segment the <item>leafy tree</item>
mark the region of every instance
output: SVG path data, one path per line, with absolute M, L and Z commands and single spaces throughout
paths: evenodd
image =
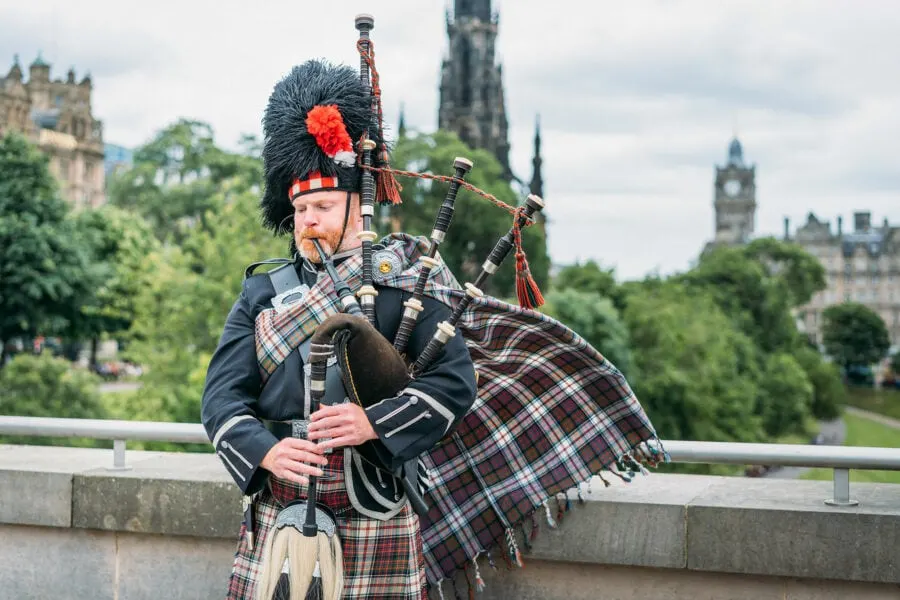
M 630 331 L 634 366 L 630 381 L 636 394 L 662 437 L 669 439 L 758 442 L 765 440 L 762 419 L 756 412 L 759 393 L 759 380 L 762 372 L 760 354 L 752 340 L 734 326 L 730 318 L 721 310 L 708 290 L 692 288 L 668 281 L 661 284 L 653 283 L 644 290 L 633 286 L 628 295 L 624 319 Z
M 262 180 L 262 165 L 260 160 L 258 143 L 253 136 L 242 136 L 241 145 L 245 153 L 229 153 L 216 145 L 212 128 L 204 122 L 182 119 L 161 131 L 148 143 L 135 151 L 132 168 L 113 174 L 108 183 L 108 194 L 112 205 L 138 212 L 147 219 L 159 239 L 164 240 L 173 237 L 177 242 L 184 238 L 186 230 L 198 222 L 202 227 L 212 205 L 211 200 L 222 182 L 233 179 L 240 182 L 245 189 L 257 189 Z
M 826 288 L 825 269 L 817 258 L 808 253 L 799 245 L 770 238 L 761 238 L 751 242 L 742 250 L 748 258 L 755 259 L 767 268 L 768 275 L 781 283 L 781 287 L 790 294 L 790 307 L 801 306 L 809 302 L 814 294 Z
M 898 352 L 893 355 L 891 359 L 890 366 L 892 371 L 895 375 L 900 376 L 900 352 Z
M 821 267 L 797 257 L 792 249 L 781 246 L 781 242 L 773 241 L 750 247 L 722 247 L 705 254 L 695 268 L 676 279 L 695 287 L 706 287 L 719 305 L 735 322 L 764 352 L 775 352 L 796 347 L 801 342 L 791 310 L 813 289 L 818 286 Z M 816 273 L 806 273 L 801 270 L 807 266 Z
M 151 253 L 159 248 L 159 244 L 146 222 L 138 215 L 110 205 L 98 209 L 82 211 L 76 215 L 76 225 L 85 237 L 91 250 L 93 263 L 104 266 L 106 272 L 102 283 L 94 291 L 92 297 L 81 308 L 81 314 L 74 320 L 71 335 L 77 339 L 91 339 L 91 365 L 96 363 L 97 341 L 103 335 L 124 332 L 130 327 L 134 317 L 134 301 L 140 290 L 147 284 L 143 263 Z
M 828 307 L 823 313 L 823 341 L 826 350 L 836 363 L 845 368 L 852 366 L 864 366 L 872 364 L 882 359 L 890 347 L 890 340 L 886 325 L 878 314 L 862 304 L 849 302 Z
M 623 292 L 618 287 L 613 269 L 603 269 L 592 259 L 583 264 L 579 263 L 562 268 L 553 280 L 553 286 L 557 289 L 571 288 L 586 292 L 593 292 L 611 300 L 617 309 L 621 310 L 624 306 L 623 299 Z
M 20 354 L 11 360 L 6 368 L 0 372 L 0 414 L 22 416 L 76 418 L 104 418 L 106 414 L 97 389 L 99 378 L 89 372 L 74 370 L 68 361 L 45 354 L 40 355 Z M 3 442 L 19 444 L 26 443 L 46 445 L 71 445 L 65 439 L 45 438 L 8 437 Z M 80 443 L 76 445 L 94 445 Z
M 572 288 L 566 288 L 561 290 L 553 289 L 544 296 L 547 302 L 542 311 L 564 323 L 584 338 L 627 376 L 630 374 L 632 361 L 628 330 L 621 318 L 619 313 L 610 300 L 595 292 L 582 291 Z
M 809 408 L 812 404 L 814 396 L 813 386 L 802 367 L 792 355 L 785 353 L 778 353 L 767 356 L 765 363 L 765 370 L 760 382 L 760 391 L 758 412 L 762 417 L 764 430 L 771 436 L 775 437 L 788 433 L 804 433 L 806 417 L 810 414 Z
M 14 134 L 7 134 L 0 142 L 0 345 L 3 349 L 0 359 L 0 369 L 6 363 L 6 342 L 15 337 L 62 331 L 71 324 L 79 309 L 80 303 L 98 283 L 103 270 L 91 264 L 87 246 L 68 216 L 69 208 L 58 195 L 55 181 L 48 168 L 48 159 L 26 140 Z
M 813 395 L 810 410 L 817 419 L 831 420 L 841 416 L 841 408 L 846 402 L 846 390 L 841 380 L 839 370 L 832 364 L 825 362 L 818 352 L 810 348 L 800 348 L 794 352 L 793 356 L 803 368 L 809 380 L 813 386 Z
M 486 151 L 469 149 L 455 134 L 439 131 L 431 135 L 401 138 L 393 152 L 392 163 L 397 168 L 447 176 L 453 175 L 453 162 L 456 157 L 465 157 L 473 161 L 474 167 L 466 177 L 468 182 L 511 206 L 518 205 L 515 193 L 502 178 L 502 170 L 496 158 Z M 442 258 L 461 282 L 474 280 L 495 243 L 512 225 L 512 216 L 468 190 L 460 189 L 455 205 L 454 217 L 445 240 L 439 248 Z M 430 235 L 440 206 L 444 199 L 448 185 L 424 179 L 399 178 L 403 203 L 390 217 L 395 217 L 393 227 L 414 235 Z M 545 289 L 549 276 L 549 259 L 544 235 L 537 226 L 524 228 L 522 239 L 532 274 L 541 289 Z M 506 298 L 515 294 L 515 255 L 511 252 L 501 269 L 489 279 L 483 292 Z
M 152 252 L 145 264 L 149 275 L 134 302 L 135 312 L 127 356 L 148 368 L 142 378 L 143 384 L 134 401 L 134 418 L 187 422 L 197 422 L 200 417 L 200 400 L 208 362 L 218 342 L 226 318 L 240 291 L 245 267 L 258 260 L 287 254 L 288 242 L 265 233 L 260 223 L 256 195 L 250 192 L 242 192 L 226 200 L 231 192 L 223 190 L 209 200 L 216 217 L 208 216 L 209 229 L 195 228 L 189 231 L 182 247 L 165 247 Z

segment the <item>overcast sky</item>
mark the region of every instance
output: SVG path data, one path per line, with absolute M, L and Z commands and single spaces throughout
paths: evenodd
M 811 211 L 832 222 L 841 213 L 846 226 L 854 210 L 872 210 L 873 222 L 900 222 L 900 170 L 897 165 L 900 130 L 900 3 L 895 0 L 662 0 L 598 1 L 494 0 L 501 17 L 497 56 L 503 67 L 514 172 L 529 180 L 535 114 L 541 115 L 550 251 L 557 264 L 592 258 L 616 269 L 621 279 L 685 270 L 713 233 L 713 165 L 724 163 L 735 128 L 744 147 L 745 159 L 757 165 L 757 234 L 781 233 L 784 215 L 799 223 Z M 356 65 L 354 14 L 367 11 L 375 15 L 374 39 L 388 122 L 393 125 L 404 102 L 408 127 L 424 131 L 436 129 L 440 62 L 447 48 L 444 0 L 338 1 L 220 1 L 0 0 L 0 71 L 5 73 L 17 52 L 25 66 L 41 51 L 59 78 L 73 65 L 79 78 L 89 69 L 94 81 L 94 114 L 104 122 L 105 141 L 134 148 L 180 116 L 210 122 L 221 145 L 233 147 L 242 132 L 259 134 L 263 108 L 274 83 L 295 64 L 316 56 Z

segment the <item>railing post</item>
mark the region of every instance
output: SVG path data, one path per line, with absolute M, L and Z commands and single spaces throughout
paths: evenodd
M 117 439 L 113 441 L 113 454 L 114 462 L 112 470 L 126 470 L 131 467 L 126 466 L 126 440 L 122 439 Z
M 856 506 L 859 502 L 850 498 L 849 482 L 849 469 L 841 468 L 835 468 L 833 478 L 833 498 L 824 501 L 827 505 L 845 507 Z

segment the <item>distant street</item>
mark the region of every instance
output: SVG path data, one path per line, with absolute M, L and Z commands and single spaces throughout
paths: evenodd
M 842 417 L 831 421 L 820 421 L 820 432 L 824 439 L 824 445 L 842 445 L 846 437 L 846 425 Z M 763 475 L 762 477 L 788 479 L 796 479 L 812 469 L 805 467 L 783 467 L 781 468 L 772 470 Z M 851 412 L 849 406 L 846 411 Z
M 900 429 L 900 420 L 876 413 L 853 407 L 847 406 L 845 410 L 848 413 L 878 422 L 888 427 Z
M 99 389 L 101 393 L 108 393 L 129 391 L 133 391 L 139 389 L 143 385 L 139 382 L 108 382 L 100 384 Z

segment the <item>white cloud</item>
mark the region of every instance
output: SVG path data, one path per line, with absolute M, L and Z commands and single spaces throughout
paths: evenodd
M 497 58 L 503 63 L 514 172 L 529 180 L 534 114 L 541 113 L 551 255 L 557 263 L 594 257 L 629 279 L 657 269 L 664 273 L 687 268 L 713 230 L 712 187 L 715 164 L 723 163 L 735 122 L 748 160 L 757 165 L 759 231 L 780 234 L 785 214 L 799 222 L 810 210 L 828 219 L 860 209 L 872 209 L 874 220 L 900 221 L 895 145 L 900 136 L 900 80 L 893 75 L 900 58 L 900 4 L 892 1 L 817 0 L 704 2 L 697 0 L 582 1 L 557 6 L 537 0 L 502 1 Z M 353 16 L 362 11 L 376 14 L 374 38 L 389 125 L 394 125 L 402 101 L 409 126 L 428 131 L 436 126 L 440 62 L 447 47 L 443 1 L 403 0 L 375 4 L 357 0 L 312 5 L 282 0 L 259 2 L 182 0 L 168 3 L 43 0 L 0 9 L 0 59 L 19 53 L 26 66 L 41 49 L 60 77 L 70 65 L 94 75 L 94 112 L 104 121 L 106 141 L 136 146 L 180 116 L 211 122 L 221 143 L 233 146 L 242 132 L 259 133 L 263 107 L 273 84 L 295 64 L 316 56 L 357 65 Z

